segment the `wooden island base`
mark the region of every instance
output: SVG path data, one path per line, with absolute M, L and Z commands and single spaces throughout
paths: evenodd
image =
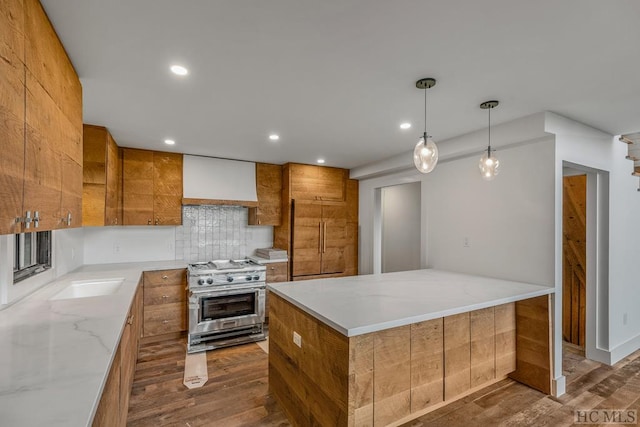
M 411 420 L 500 380 L 510 373 L 514 379 L 550 394 L 551 380 L 551 361 L 549 295 L 529 299 L 351 337 L 344 335 L 275 294 L 270 294 L 270 331 L 269 376 L 270 391 L 294 425 L 351 426 L 377 426 L 396 425 Z M 301 347 L 293 342 L 294 331 L 301 336 Z

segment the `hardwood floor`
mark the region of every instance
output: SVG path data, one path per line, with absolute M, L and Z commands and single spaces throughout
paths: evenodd
M 268 393 L 268 356 L 255 343 L 207 352 L 209 380 L 202 388 L 189 390 L 182 384 L 186 343 L 183 337 L 141 346 L 130 403 L 128 421 L 128 426 L 230 426 L 290 426 L 285 416 Z M 509 379 L 502 381 L 408 423 L 404 427 L 439 426 L 569 426 L 574 424 L 574 409 L 640 409 L 640 350 L 611 367 L 586 359 L 575 351 L 564 351 L 564 370 L 567 377 L 567 393 L 559 398 L 550 397 Z

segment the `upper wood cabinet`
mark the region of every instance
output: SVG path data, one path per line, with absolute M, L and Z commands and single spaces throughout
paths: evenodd
M 180 225 L 182 221 L 182 196 L 183 192 L 182 179 L 183 155 L 175 153 L 157 152 L 137 149 L 123 148 L 123 225 Z
M 348 171 L 344 169 L 290 163 L 288 169 L 291 198 L 298 200 L 310 200 L 341 201 L 345 200 L 346 189 L 345 186 L 348 175 Z
M 280 165 L 256 163 L 256 186 L 257 190 L 258 206 L 249 208 L 248 215 L 248 225 L 280 225 L 281 221 L 281 213 L 282 169 Z
M 94 226 L 117 225 L 122 224 L 122 214 L 119 208 L 119 201 L 121 197 L 122 166 L 118 147 L 108 130 L 104 127 L 84 124 L 83 128 L 84 138 L 83 143 L 84 147 L 83 156 L 84 160 L 83 173 L 83 226 Z
M 0 195 L 3 201 L 0 211 L 0 234 L 30 231 L 42 231 L 81 225 L 82 190 L 82 89 L 76 73 L 42 7 L 37 0 L 4 2 L 0 12 L 0 54 L 3 60 L 0 66 L 0 136 L 3 142 L 3 151 L 0 161 Z

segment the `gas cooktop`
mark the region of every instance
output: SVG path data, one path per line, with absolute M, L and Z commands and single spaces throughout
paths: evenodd
M 265 267 L 250 260 L 244 259 L 240 260 L 216 260 L 205 262 L 193 263 L 188 266 L 190 272 L 197 274 L 208 274 L 223 273 L 237 271 L 247 271 L 264 270 Z

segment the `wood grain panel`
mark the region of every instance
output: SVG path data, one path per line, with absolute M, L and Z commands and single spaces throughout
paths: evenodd
M 470 389 L 470 318 L 469 313 L 463 313 L 461 314 L 444 317 L 444 377 L 445 391 L 444 396 L 445 400 L 450 400 Z
M 249 208 L 248 215 L 248 221 L 249 225 L 272 225 L 276 226 L 281 224 L 282 190 L 282 166 L 278 165 L 262 163 L 256 163 L 256 186 L 258 202 L 258 206 L 254 208 Z
M 501 305 L 495 307 L 495 337 L 496 359 L 495 363 L 496 367 L 496 378 L 500 378 L 516 370 L 516 326 L 515 303 L 510 303 Z
M 411 413 L 420 411 L 443 401 L 444 397 L 444 367 L 443 318 L 411 324 Z
M 82 225 L 82 198 L 83 194 L 82 173 L 82 165 L 78 164 L 71 158 L 65 154 L 61 154 L 61 191 L 60 216 L 62 228 L 77 227 Z M 71 222 L 61 221 L 64 219 L 69 219 L 69 213 Z
M 155 305 L 148 305 L 144 307 L 144 336 L 156 335 L 183 331 L 187 331 L 187 308 L 185 302 L 170 303 Z
M 293 216 L 292 251 L 290 254 L 292 265 L 292 276 L 298 276 L 319 274 L 322 272 L 321 267 L 321 253 L 322 249 L 321 245 L 322 223 L 322 205 L 318 203 L 314 203 L 294 201 L 293 208 Z
M 300 164 L 290 164 L 291 194 L 291 198 L 301 200 L 328 200 L 343 201 L 345 198 L 345 183 L 347 170 L 342 169 Z
M 0 158 L 0 198 L 2 202 L 0 206 L 0 234 L 12 234 L 20 231 L 20 226 L 14 219 L 22 216 L 24 161 L 25 135 L 24 131 L 25 113 L 25 85 L 24 66 L 22 60 L 24 53 L 23 36 L 16 34 L 23 29 L 22 1 L 1 0 L 0 5 L 0 135 L 2 141 L 2 154 Z
M 340 273 L 345 271 L 345 259 L 344 252 L 347 245 L 346 214 L 346 207 L 345 203 L 322 203 L 322 215 L 323 229 L 322 236 L 321 273 L 325 274 L 336 273 Z
M 43 87 L 66 117 L 72 124 L 74 129 L 82 130 L 82 87 L 72 64 L 38 0 L 25 0 L 25 34 L 26 38 L 25 55 L 25 65 Z
M 107 128 L 84 124 L 83 129 L 83 211 L 82 224 L 85 226 L 105 226 L 106 179 L 106 165 L 107 159 L 106 140 Z
M 153 207 L 154 215 L 154 224 L 159 225 L 182 225 L 183 170 L 183 155 L 178 153 L 153 152 L 153 185 L 154 203 Z
M 153 224 L 153 182 L 154 178 L 153 165 L 153 151 L 124 148 L 123 151 L 123 221 L 124 225 L 149 225 Z
M 183 286 L 183 289 L 186 282 L 186 269 L 174 269 L 170 270 L 164 270 L 148 271 L 144 272 L 143 278 L 145 286 L 152 285 L 163 285 L 170 284 L 178 286 Z
M 551 394 L 551 384 L 553 376 L 552 359 L 550 299 L 549 295 L 538 297 L 516 302 L 516 371 L 509 375 L 514 379 L 547 394 Z
M 275 262 L 273 263 L 266 264 L 266 283 L 274 283 L 287 281 L 287 276 L 288 262 Z
M 274 226 L 273 235 L 274 242 L 273 240 L 274 247 L 281 248 L 287 250 L 291 261 L 292 253 L 291 225 L 292 215 L 291 181 L 290 164 L 285 164 L 282 168 L 282 190 L 281 213 L 281 222 L 280 226 Z M 290 262 L 289 268 L 291 270 L 293 262 Z M 291 273 L 289 271 L 289 277 L 291 277 Z
M 174 270 L 150 271 L 144 273 L 144 303 L 145 307 L 149 305 L 165 304 L 170 303 L 182 302 L 186 301 L 186 273 L 184 269 L 178 269 Z
M 373 425 L 374 419 L 373 411 L 374 381 L 374 334 L 366 334 L 349 338 L 349 412 L 350 426 L 358 426 Z
M 106 172 L 105 183 L 106 187 L 105 202 L 105 225 L 116 225 L 121 224 L 121 214 L 119 208 L 119 200 L 121 191 L 122 169 L 119 154 L 119 148 L 111 135 L 107 132 L 106 163 Z
M 470 338 L 471 342 L 470 357 L 471 355 L 470 363 L 471 389 L 486 383 L 495 378 L 495 361 L 496 357 L 495 348 L 495 324 L 494 307 L 487 308 L 470 312 Z
M 108 376 L 102 391 L 102 395 L 95 414 L 92 424 L 93 427 L 107 427 L 120 426 L 120 393 L 121 371 L 121 365 L 120 346 L 119 346 L 114 357 Z
M 385 425 L 410 414 L 411 392 L 411 325 L 380 331 L 373 334 L 374 340 L 374 425 Z
M 347 338 L 298 309 L 275 294 L 272 294 L 270 321 L 270 349 L 269 354 L 270 376 L 270 390 L 295 425 L 320 425 L 347 426 L 348 416 L 349 346 Z M 302 336 L 302 347 L 298 347 L 291 341 L 294 330 Z

